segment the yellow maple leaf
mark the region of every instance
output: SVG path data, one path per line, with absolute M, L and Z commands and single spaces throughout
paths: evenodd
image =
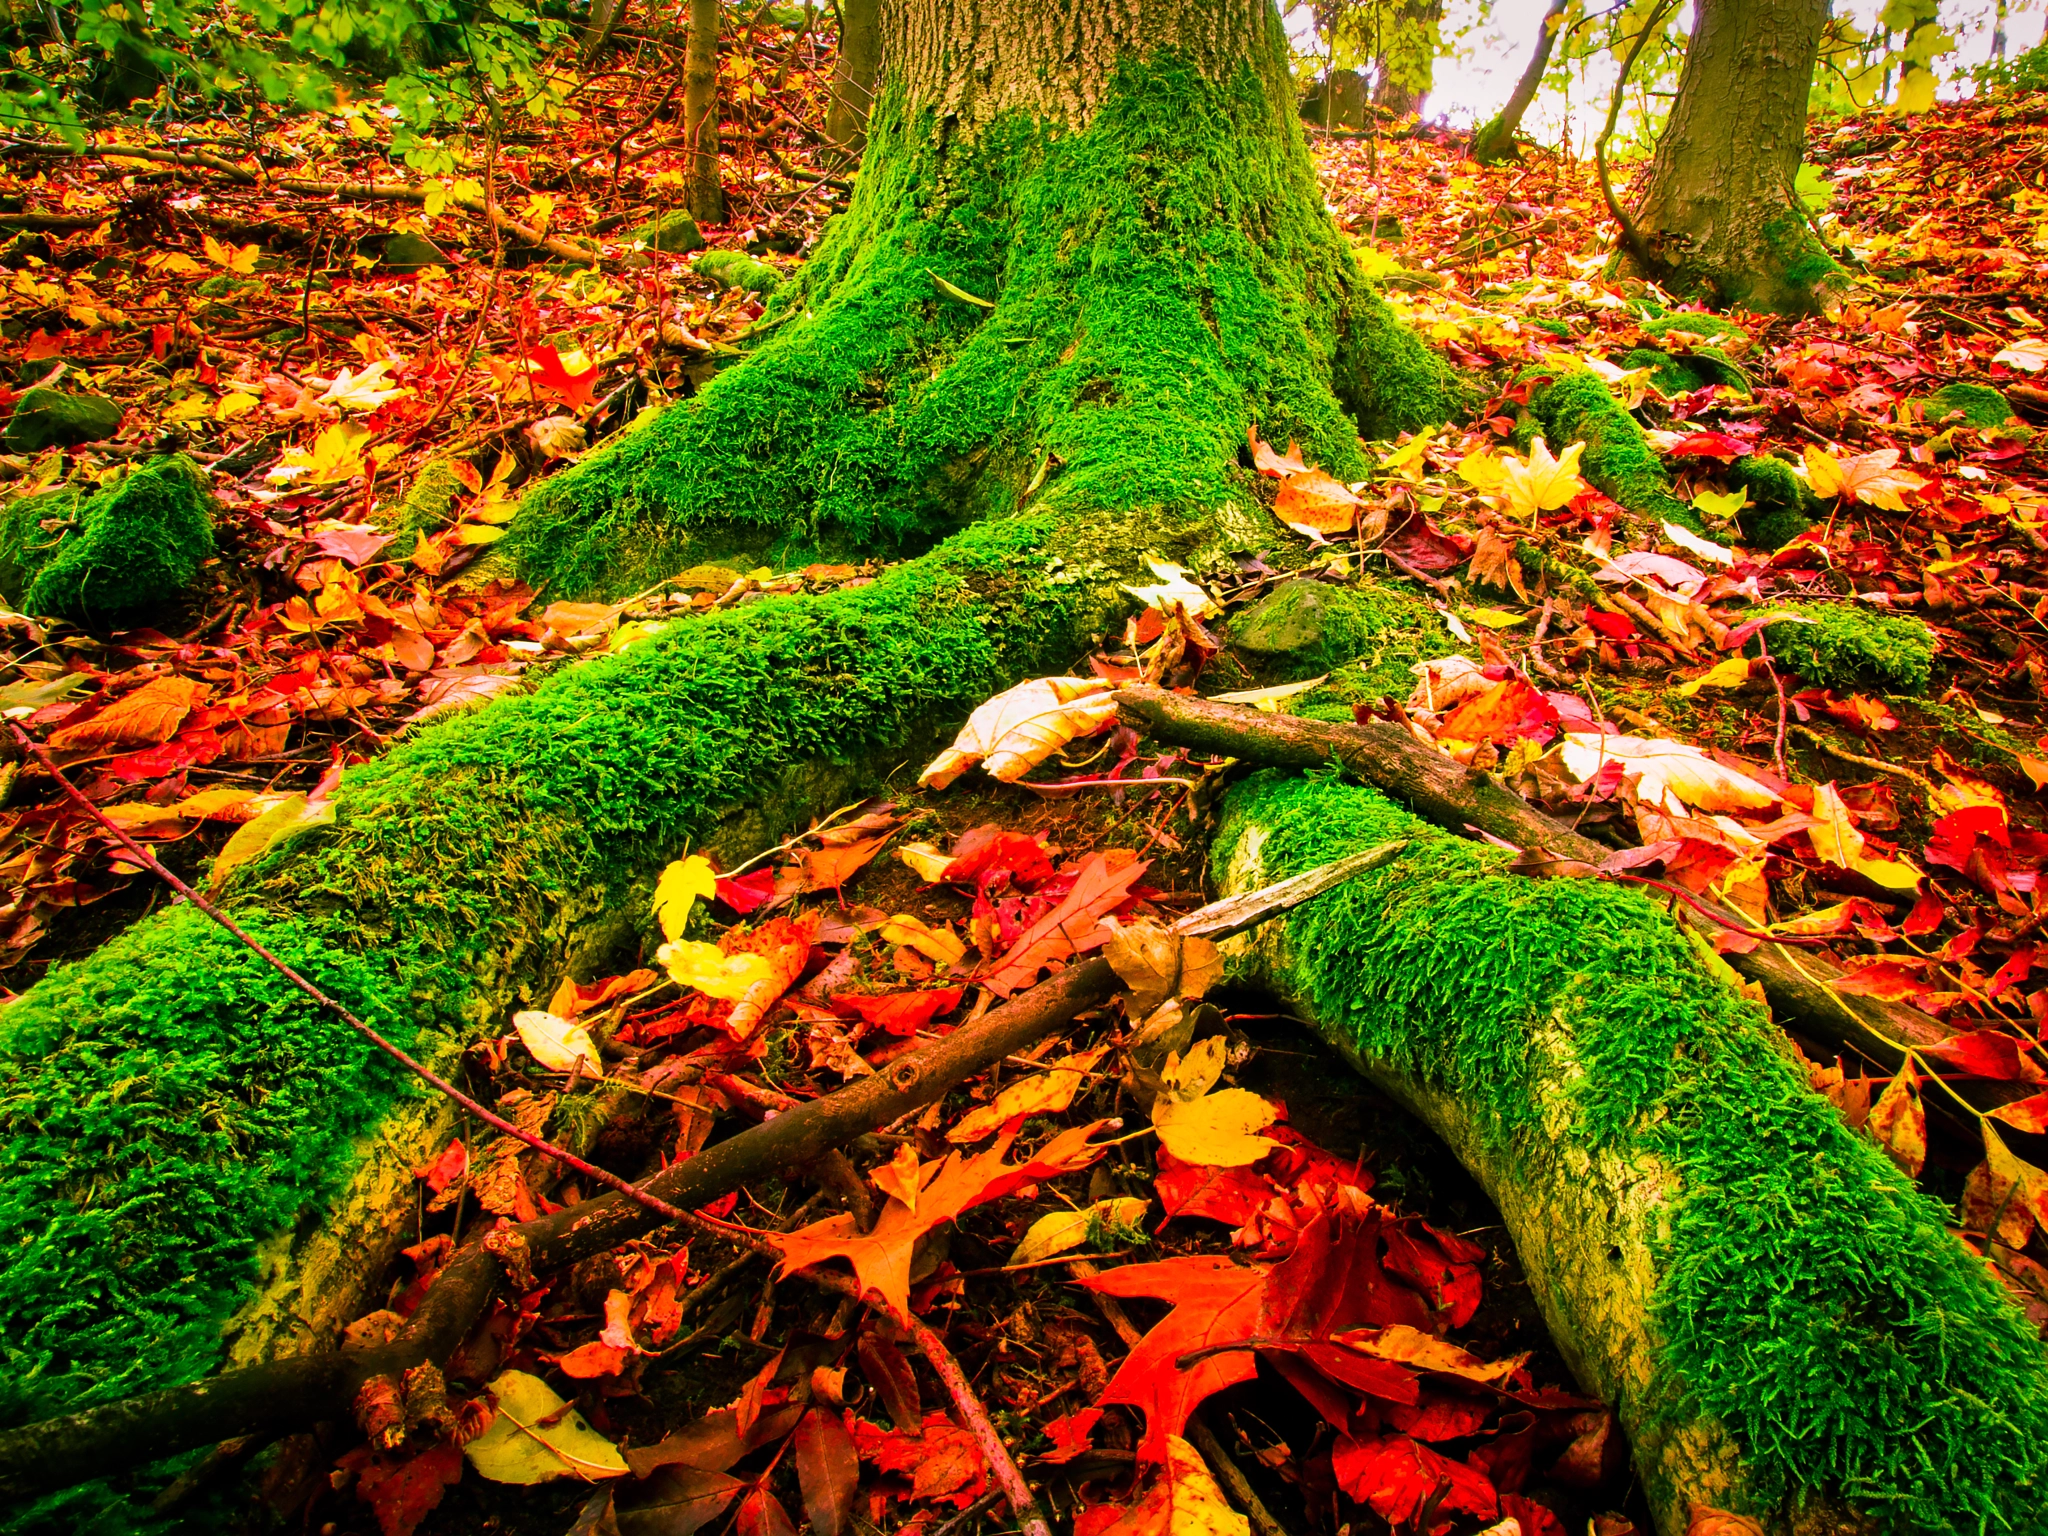
M 724 1001 L 738 1002 L 753 988 L 771 979 L 773 968 L 770 957 L 756 953 L 725 954 L 714 944 L 696 941 L 681 941 L 664 944 L 657 949 L 656 958 L 678 985 Z
M 1903 493 L 1921 488 L 1924 483 L 1916 474 L 1895 469 L 1901 453 L 1893 447 L 1841 460 L 1826 450 L 1810 445 L 1804 449 L 1804 462 L 1809 481 L 1816 495 L 1825 498 L 1842 496 L 1886 510 L 1905 512 Z
M 287 449 L 277 466 L 266 473 L 266 480 L 280 484 L 331 484 L 351 479 L 364 472 L 362 446 L 372 434 L 369 428 L 338 421 L 323 431 L 310 449 Z
M 1255 1133 L 1278 1118 L 1274 1105 L 1249 1090 L 1234 1088 L 1211 1092 L 1225 1065 L 1227 1046 L 1224 1036 L 1214 1034 L 1192 1046 L 1186 1054 L 1172 1053 L 1162 1073 L 1165 1086 L 1153 1105 L 1153 1126 L 1163 1147 L 1184 1162 L 1217 1167 L 1244 1166 L 1258 1161 L 1280 1143 Z
M 947 928 L 934 929 L 913 916 L 899 913 L 890 917 L 879 928 L 879 936 L 888 942 L 909 947 L 937 963 L 950 966 L 959 963 L 966 953 L 966 944 Z
M 680 939 L 695 901 L 699 899 L 709 900 L 715 895 L 717 878 L 708 859 L 701 855 L 691 855 L 686 858 L 670 862 L 659 876 L 652 901 L 653 910 L 667 940 L 672 944 Z
M 260 248 L 257 244 L 236 247 L 225 244 L 209 234 L 203 237 L 203 249 L 208 260 L 230 272 L 243 275 L 253 275 Z
M 1552 456 L 1543 437 L 1534 438 L 1526 462 L 1509 453 L 1502 455 L 1500 489 L 1505 498 L 1506 511 L 1525 520 L 1532 520 L 1538 512 L 1559 510 L 1586 488 L 1576 471 L 1586 444 L 1582 442 L 1569 446 L 1561 457 Z

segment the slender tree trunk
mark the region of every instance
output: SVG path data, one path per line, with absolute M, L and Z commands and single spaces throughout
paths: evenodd
M 1500 112 L 1477 131 L 1471 150 L 1472 158 L 1483 164 L 1495 163 L 1513 157 L 1516 152 L 1515 139 L 1526 111 L 1539 90 L 1571 0 L 1550 0 L 1532 54 L 1509 99 Z
M 828 137 L 843 150 L 857 155 L 865 144 L 867 119 L 873 103 L 881 47 L 880 0 L 839 0 L 839 37 L 825 127 Z
M 725 199 L 720 179 L 719 156 L 718 76 L 721 0 L 690 0 L 685 82 L 685 137 L 689 152 L 687 203 L 691 215 L 701 224 L 722 224 L 725 219 Z
M 1804 149 L 1808 98 L 1829 0 L 1700 0 L 1677 96 L 1659 142 L 1640 204 L 1634 212 L 1630 262 L 1640 273 L 1725 306 L 1797 314 L 1817 311 L 1844 275 L 1809 229 L 1794 186 Z

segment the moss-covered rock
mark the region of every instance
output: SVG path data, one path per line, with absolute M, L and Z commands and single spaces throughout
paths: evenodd
M 196 287 L 194 291 L 201 296 L 209 298 L 221 298 L 232 297 L 243 292 L 262 287 L 262 279 L 222 271 L 202 280 Z
M 450 460 L 437 458 L 428 461 L 419 471 L 401 499 L 376 509 L 373 519 L 382 529 L 402 535 L 437 531 L 451 520 L 454 498 L 465 489 Z
M 1708 344 L 1733 342 L 1738 350 L 1748 345 L 1750 339 L 1747 332 L 1741 325 L 1720 315 L 1695 312 L 1680 312 L 1667 314 L 1643 322 L 1639 328 L 1645 336 L 1660 342 L 1675 332 L 1685 335 L 1715 339 Z
M 737 250 L 721 249 L 706 252 L 694 262 L 694 270 L 711 278 L 727 289 L 742 289 L 764 296 L 773 294 L 782 284 L 782 273 L 776 268 Z
M 0 594 L 27 613 L 64 619 L 93 630 L 115 630 L 151 622 L 173 611 L 199 580 L 215 549 L 210 496 L 201 472 L 187 458 L 171 457 L 151 461 L 109 488 L 90 494 L 67 488 L 19 500 L 0 514 Z
M 654 219 L 629 230 L 627 240 L 642 242 L 648 249 L 664 252 L 690 252 L 704 249 L 706 243 L 695 220 L 687 210 L 677 209 L 662 213 Z M 730 283 L 726 286 L 744 286 Z
M 1229 625 L 1229 643 L 1281 681 L 1296 681 L 1350 666 L 1358 675 L 1352 685 L 1369 690 L 1375 684 L 1384 684 L 1372 697 L 1395 690 L 1405 693 L 1411 681 L 1408 666 L 1427 655 L 1440 655 L 1449 638 L 1441 622 L 1425 602 L 1396 587 L 1376 581 L 1352 588 L 1304 578 L 1282 583 Z M 1439 648 L 1428 649 L 1433 636 Z
M 452 265 L 453 259 L 434 242 L 416 231 L 402 230 L 378 239 L 375 254 L 379 264 L 384 270 L 396 272 L 415 272 Z
M 1892 693 L 1917 694 L 1925 691 L 1931 680 L 1936 641 L 1933 632 L 1920 620 L 1903 615 L 1882 613 L 1866 604 L 1840 603 L 1783 605 L 1799 615 L 1801 621 L 1781 621 L 1767 626 L 1763 632 L 1773 656 L 1813 682 L 1842 690 L 1871 686 Z
M 35 387 L 20 395 L 4 431 L 4 442 L 10 451 L 29 454 L 52 446 L 69 447 L 108 439 L 118 432 L 124 412 L 120 404 L 97 395 L 67 393 L 53 388 Z
M 1974 429 L 1986 429 L 2002 426 L 2014 419 L 2015 413 L 2003 392 L 1989 385 L 1973 383 L 1951 383 L 1911 403 L 1919 408 L 1925 421 L 1938 425 L 1960 416 L 1960 424 Z

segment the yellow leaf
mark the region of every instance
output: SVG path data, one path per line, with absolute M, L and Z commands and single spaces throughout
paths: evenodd
M 1561 458 L 1553 458 L 1542 436 L 1537 436 L 1532 443 L 1528 460 L 1524 462 L 1510 454 L 1501 458 L 1501 490 L 1506 500 L 1506 511 L 1525 520 L 1533 519 L 1538 512 L 1559 510 L 1586 488 L 1576 471 L 1585 446 L 1583 442 L 1570 445 Z
M 1223 1036 L 1213 1035 L 1194 1045 L 1185 1055 L 1170 1054 L 1161 1075 L 1166 1085 L 1153 1106 L 1153 1124 L 1162 1145 L 1182 1161 L 1209 1166 L 1241 1166 L 1256 1162 L 1280 1143 L 1254 1134 L 1278 1118 L 1274 1105 L 1248 1090 L 1234 1088 L 1211 1093 L 1226 1064 L 1227 1044 Z
M 672 943 L 682 938 L 693 903 L 698 899 L 711 900 L 716 894 L 717 878 L 709 860 L 700 854 L 669 862 L 659 876 L 652 900 L 653 910 L 667 940 Z
M 1866 843 L 1852 815 L 1831 781 L 1816 788 L 1812 813 L 1818 823 L 1808 830 L 1816 853 L 1824 861 L 1845 869 L 1854 867 L 1863 859 Z
M 1505 469 L 1498 457 L 1484 450 L 1474 450 L 1461 458 L 1457 466 L 1457 475 L 1469 485 L 1482 492 L 1496 492 L 1503 486 L 1506 476 Z
M 1497 608 L 1465 609 L 1462 616 L 1466 619 L 1492 629 L 1505 629 L 1528 621 L 1530 615 Z
M 1011 1266 L 1033 1263 L 1080 1246 L 1105 1229 L 1134 1228 L 1143 1218 L 1150 1202 L 1138 1197 L 1111 1197 L 1079 1210 L 1054 1212 L 1041 1218 L 1030 1227 L 1008 1261 Z
M 1897 111 L 1904 114 L 1917 115 L 1931 110 L 1935 103 L 1936 80 L 1931 71 L 1923 68 L 1911 68 L 1906 71 L 1901 80 L 1895 105 Z
M 1924 875 L 1911 861 L 1901 857 L 1881 859 L 1865 855 L 1855 859 L 1850 867 L 1875 883 L 1888 889 L 1903 891 L 1917 890 Z
M 918 842 L 899 847 L 897 853 L 902 862 L 927 883 L 938 883 L 943 880 L 945 870 L 953 860 L 930 843 Z
M 1722 493 L 1702 490 L 1695 494 L 1691 504 L 1708 517 L 1716 521 L 1725 521 L 1751 503 L 1747 489 Z
M 1742 686 L 1749 679 L 1750 661 L 1738 656 L 1722 661 L 1703 675 L 1679 685 L 1675 691 L 1680 697 L 1692 697 L 1704 688 L 1730 688 Z
M 1005 782 L 1017 779 L 1065 742 L 1105 728 L 1117 714 L 1109 681 L 1089 678 L 1059 677 L 1032 679 L 986 701 L 973 712 L 950 748 L 938 755 L 919 777 L 921 787 L 945 788 L 977 761 L 985 760 L 989 772 Z
M 214 412 L 214 403 L 203 394 L 193 394 L 177 401 L 164 410 L 160 419 L 167 423 L 180 424 L 210 418 Z
M 947 1132 L 947 1140 L 963 1146 L 992 1135 L 1014 1116 L 1062 1112 L 1069 1106 L 1081 1085 L 1108 1047 L 1064 1057 L 1052 1064 L 1049 1070 L 1020 1080 L 1002 1089 L 989 1103 L 972 1110 Z
M 966 953 L 966 944 L 948 929 L 933 929 L 909 914 L 896 914 L 885 921 L 879 928 L 880 935 L 885 941 L 913 949 L 939 964 L 951 966 L 959 963 Z
M 206 270 L 203 264 L 180 252 L 168 252 L 155 257 L 145 258 L 146 263 L 160 272 L 175 275 L 195 275 Z
M 215 405 L 213 413 L 215 419 L 222 422 L 231 421 L 254 409 L 258 403 L 256 395 L 236 390 L 223 395 Z
M 1887 510 L 1905 512 L 1903 492 L 1920 489 L 1924 482 L 1911 472 L 1894 470 L 1901 453 L 1896 449 L 1884 449 L 1842 460 L 1818 446 L 1809 445 L 1803 450 L 1808 479 L 1816 495 L 1825 498 L 1842 496 Z
M 203 237 L 203 249 L 208 260 L 234 274 L 253 275 L 261 247 L 253 243 L 239 248 L 227 245 L 208 234 Z
M 311 828 L 332 823 L 335 818 L 333 801 L 309 802 L 303 794 L 292 794 L 238 828 L 216 857 L 209 872 L 208 883 L 216 888 L 237 868 L 262 856 L 274 846 Z
M 279 465 L 268 471 L 265 478 L 274 483 L 328 484 L 352 479 L 363 472 L 364 465 L 361 448 L 371 435 L 370 428 L 337 421 L 321 433 L 310 450 L 292 448 L 285 452 Z
M 523 1043 L 543 1067 L 558 1072 L 581 1071 L 597 1077 L 604 1076 L 597 1045 L 584 1027 L 546 1011 L 529 1010 L 516 1013 L 512 1022 Z
M 539 232 L 545 232 L 556 206 L 555 199 L 545 193 L 535 193 L 528 199 L 526 207 L 535 229 Z
M 1440 428 L 1432 426 L 1415 433 L 1409 442 L 1400 446 L 1380 461 L 1380 468 L 1399 474 L 1414 470 L 1420 463 L 1429 446 Z M 1409 474 L 1407 478 L 1416 478 L 1416 474 Z
M 770 979 L 773 968 L 769 957 L 756 953 L 725 954 L 714 944 L 692 941 L 662 944 L 655 957 L 678 985 L 726 1001 L 737 1002 L 752 988 Z
M 430 218 L 439 216 L 448 204 L 448 188 L 444 183 L 437 180 L 426 183 L 423 210 L 426 217 Z
M 205 819 L 245 804 L 257 796 L 254 790 L 231 788 L 217 788 L 199 792 L 173 804 L 160 806 L 143 801 L 105 807 L 104 814 L 119 827 L 128 828 L 167 820 L 188 819 Z
M 1167 1456 L 1154 1483 L 1139 1500 L 1102 1531 L 1100 1536 L 1249 1536 L 1250 1521 L 1231 1506 L 1198 1451 L 1178 1435 L 1167 1436 Z
M 613 1444 L 591 1428 L 582 1416 L 540 1378 L 518 1371 L 505 1371 L 488 1384 L 496 1412 L 483 1433 L 464 1447 L 464 1454 L 478 1473 L 490 1481 L 512 1484 L 533 1484 L 571 1476 L 587 1481 L 621 1476 L 630 1469 Z
M 484 196 L 484 187 L 479 180 L 472 178 L 459 178 L 452 183 L 448 189 L 450 197 L 458 200 L 481 201 Z
M 503 526 L 474 522 L 464 522 L 455 530 L 458 542 L 469 545 L 483 545 L 493 543 L 505 536 L 509 530 Z

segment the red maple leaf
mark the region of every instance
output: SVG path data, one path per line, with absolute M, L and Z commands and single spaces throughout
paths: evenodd
M 531 381 L 558 397 L 579 413 L 588 409 L 593 401 L 599 369 L 594 363 L 579 374 L 568 371 L 558 351 L 552 346 L 530 347 L 526 353 L 527 360 L 532 366 Z
M 1690 433 L 1671 446 L 1668 453 L 1674 457 L 1709 457 L 1728 461 L 1754 453 L 1751 445 L 1719 432 L 1702 430 Z
M 950 1012 L 959 1005 L 966 988 L 956 986 L 929 990 L 876 995 L 835 994 L 832 1000 L 835 1011 L 855 1016 L 889 1034 L 900 1036 L 913 1035 L 939 1015 Z
M 1426 1507 L 1436 1515 L 1465 1514 L 1487 1521 L 1496 1517 L 1499 1505 L 1497 1492 L 1487 1478 L 1466 1465 L 1451 1460 L 1403 1435 L 1365 1440 L 1341 1439 L 1333 1452 L 1332 1469 L 1341 1488 L 1397 1528 L 1412 1524 Z

